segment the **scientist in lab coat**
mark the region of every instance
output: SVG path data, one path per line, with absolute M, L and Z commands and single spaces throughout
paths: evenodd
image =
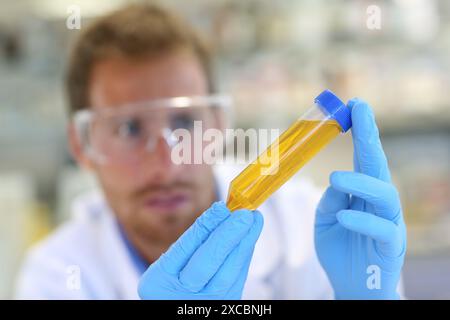
M 391 184 L 387 165 L 370 108 L 361 100 L 351 100 L 355 151 L 355 172 L 335 172 L 330 178 L 331 186 L 323 193 L 307 181 L 291 180 L 256 211 L 245 210 L 231 215 L 220 201 L 226 199 L 228 184 L 239 171 L 232 167 L 213 167 L 207 164 L 174 164 L 171 158 L 175 129 L 191 130 L 193 120 L 199 120 L 208 128 L 222 128 L 224 97 L 212 94 L 214 90 L 208 50 L 191 27 L 167 10 L 154 5 L 141 4 L 126 7 L 102 17 L 83 30 L 72 52 L 67 74 L 67 83 L 71 120 L 67 128 L 71 152 L 79 164 L 94 173 L 101 187 L 98 192 L 81 196 L 73 203 L 73 217 L 47 238 L 29 250 L 17 280 L 16 297 L 28 299 L 223 299 L 333 299 L 395 299 L 400 296 L 397 289 L 406 248 L 406 235 L 398 196 Z

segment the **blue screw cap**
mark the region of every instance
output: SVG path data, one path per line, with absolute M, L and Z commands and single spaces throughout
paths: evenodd
M 319 106 L 334 119 L 338 122 L 341 127 L 343 132 L 347 131 L 351 128 L 352 124 L 351 119 L 351 111 L 340 98 L 331 91 L 327 89 L 325 90 L 316 97 L 314 101 Z

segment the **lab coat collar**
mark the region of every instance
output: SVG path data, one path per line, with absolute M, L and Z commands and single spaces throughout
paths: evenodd
M 120 234 L 118 222 L 115 216 L 107 203 L 106 199 L 100 191 L 95 191 L 74 202 L 74 211 L 75 219 L 80 219 L 87 220 L 90 224 L 95 225 L 97 240 L 99 258 L 104 269 L 107 274 L 109 279 L 114 282 L 113 285 L 117 299 L 138 299 L 137 288 L 138 282 L 140 275 L 138 270 L 134 264 L 132 257 L 125 243 Z

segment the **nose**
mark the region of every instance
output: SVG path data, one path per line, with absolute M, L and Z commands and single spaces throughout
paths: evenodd
M 168 148 L 172 149 L 179 141 L 179 139 L 177 138 L 172 130 L 168 128 L 163 128 L 158 135 L 154 135 L 150 137 L 149 138 L 146 145 L 146 150 L 151 153 L 155 151 L 156 147 L 157 147 L 158 141 L 162 139 L 165 143 Z
M 169 185 L 179 177 L 182 170 L 182 167 L 176 165 L 172 160 L 172 149 L 174 141 L 170 136 L 171 133 L 167 131 L 161 130 L 158 135 L 154 135 L 152 139 L 149 139 L 147 145 L 147 149 L 139 164 L 139 173 L 138 180 L 143 182 L 141 183 L 151 183 L 165 184 Z
M 172 149 L 179 141 L 179 140 L 171 129 L 167 128 L 163 128 L 156 134 L 152 137 L 148 139 L 147 146 L 147 157 L 152 163 L 154 168 L 159 168 L 168 173 L 175 170 L 176 165 L 172 160 Z
M 168 128 L 164 128 L 162 132 L 162 136 L 165 141 L 170 148 L 173 148 L 179 141 L 172 130 Z

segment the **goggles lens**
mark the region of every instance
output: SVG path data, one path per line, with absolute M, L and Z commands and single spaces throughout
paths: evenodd
M 178 128 L 193 132 L 195 121 L 201 121 L 202 127 L 207 128 L 213 124 L 212 104 L 204 103 L 193 104 L 193 100 L 187 101 L 185 97 L 166 99 L 172 103 L 168 108 L 165 104 L 155 105 L 147 105 L 143 104 L 113 108 L 83 110 L 75 116 L 75 120 L 77 131 L 84 148 L 95 160 L 122 163 L 132 162 L 142 157 L 145 153 L 153 151 L 159 139 L 164 139 L 170 147 L 176 144 L 179 140 L 175 133 Z M 178 106 L 173 104 L 174 100 L 178 99 Z

